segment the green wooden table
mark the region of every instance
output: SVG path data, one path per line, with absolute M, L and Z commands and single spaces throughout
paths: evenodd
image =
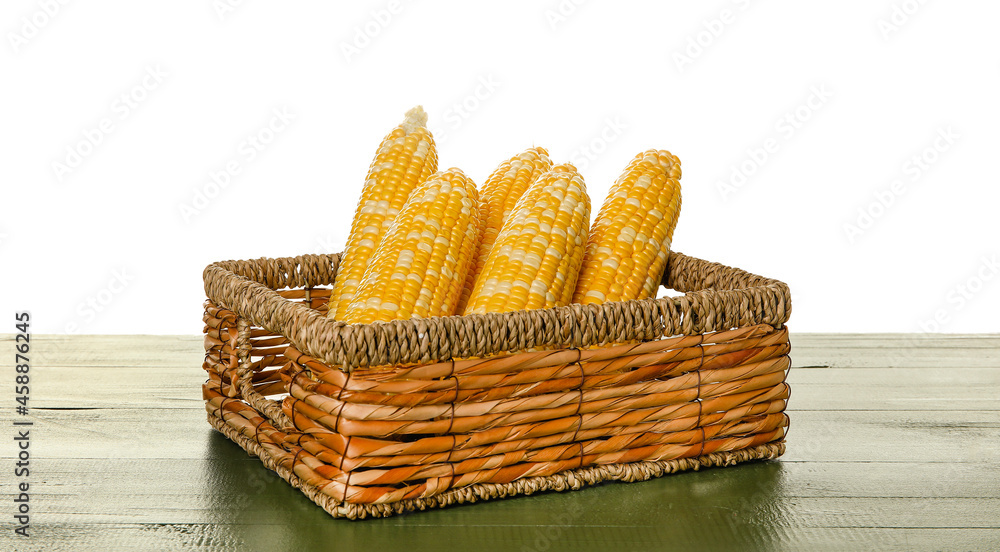
M 1000 550 L 1000 336 L 831 335 L 793 334 L 789 436 L 786 454 L 778 461 L 684 473 L 635 484 L 607 484 L 572 493 L 554 493 L 476 504 L 385 519 L 354 522 L 332 518 L 208 425 L 201 398 L 201 337 L 191 336 L 33 336 L 30 414 L 16 417 L 12 384 L 3 398 L 4 445 L 0 449 L 3 530 L 0 550 L 231 550 L 235 551 L 296 550 L 567 550 Z M 12 418 L 30 421 L 30 539 L 14 536 L 16 441 Z M 3 349 L 13 353 L 12 336 L 2 336 Z

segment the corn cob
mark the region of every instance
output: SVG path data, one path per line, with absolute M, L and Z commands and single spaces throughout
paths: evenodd
M 370 167 L 355 214 L 347 244 L 341 257 L 330 299 L 328 317 L 336 319 L 342 319 L 355 294 L 362 277 L 374 251 L 413 190 L 437 170 L 437 154 L 433 138 L 426 126 L 427 114 L 418 106 L 407 112 L 405 120 L 384 138 Z
M 487 179 L 480 191 L 480 205 L 479 210 L 482 236 L 475 258 L 475 265 L 469 272 L 464 291 L 458 307 L 459 313 L 464 310 L 479 275 L 483 269 L 491 249 L 505 221 L 509 216 L 520 198 L 542 173 L 548 170 L 551 166 L 547 151 L 540 147 L 534 147 L 514 156 L 500 164 Z
M 455 314 L 467 274 L 474 261 L 474 255 L 480 232 L 477 191 L 474 184 L 457 168 L 433 175 L 422 185 L 416 189 L 402 208 L 375 251 L 352 300 L 342 319 L 348 323 L 367 323 L 415 317 L 445 316 Z
M 681 207 L 680 160 L 665 150 L 648 150 L 637 155 L 612 187 L 591 229 L 583 264 L 572 302 L 586 304 L 599 304 L 606 301 L 619 301 L 654 297 L 665 269 L 672 237 Z
M 583 179 L 572 165 L 561 165 L 541 175 L 519 200 L 500 231 L 463 314 L 513 311 L 564 306 L 570 302 L 585 250 L 590 212 L 590 202 Z

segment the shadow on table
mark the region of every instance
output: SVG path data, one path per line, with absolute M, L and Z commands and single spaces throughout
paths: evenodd
M 219 433 L 212 431 L 208 439 L 204 478 L 211 521 L 221 534 L 231 530 L 228 541 L 244 543 L 246 550 L 383 550 L 404 549 L 412 552 L 448 550 L 535 550 L 539 551 L 580 550 L 746 549 L 763 551 L 782 549 L 781 538 L 789 522 L 783 508 L 783 469 L 780 462 L 763 462 L 677 474 L 646 482 L 604 484 L 574 492 L 548 493 L 414 513 L 390 518 L 353 521 L 331 518 L 326 512 Z

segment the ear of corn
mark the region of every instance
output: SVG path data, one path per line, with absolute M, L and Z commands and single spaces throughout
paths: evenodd
M 378 246 L 343 318 L 346 323 L 367 323 L 417 317 L 445 316 L 455 314 L 467 274 L 474 261 L 474 255 L 480 232 L 477 191 L 474 184 L 460 170 L 452 168 L 442 173 L 437 173 L 416 189 L 402 208 Z
M 464 310 L 479 275 L 485 266 L 489 254 L 505 221 L 514 209 L 518 201 L 539 176 L 552 166 L 545 148 L 535 147 L 526 150 L 501 163 L 488 178 L 480 190 L 480 204 L 479 211 L 482 228 L 482 237 L 475 258 L 475 265 L 469 272 L 464 291 L 458 307 L 460 313 Z
M 463 314 L 498 312 L 555 307 L 569 304 L 583 258 L 589 225 L 590 202 L 583 179 L 571 164 L 542 174 L 529 188 L 517 203 L 513 211 L 504 223 L 490 252 Z
M 413 190 L 437 170 L 437 152 L 431 133 L 426 127 L 427 115 L 419 105 L 407 112 L 404 122 L 391 131 L 383 140 L 370 167 L 355 214 L 347 244 L 341 257 L 330 300 L 328 317 L 342 320 L 354 296 L 375 249 Z
M 637 155 L 614 184 L 602 206 L 591 229 L 583 265 L 572 301 L 584 304 L 599 304 L 606 301 L 619 301 L 654 297 L 666 266 L 671 240 L 681 207 L 680 162 L 677 157 L 664 150 L 648 150 Z

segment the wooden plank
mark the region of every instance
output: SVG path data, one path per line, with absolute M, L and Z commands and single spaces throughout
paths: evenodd
M 32 369 L 31 376 L 33 382 L 31 399 L 33 408 L 107 408 L 144 409 L 154 405 L 158 408 L 177 408 L 202 409 L 201 385 L 208 378 L 199 361 L 197 365 L 185 366 L 136 367 L 132 366 L 91 366 L 87 367 L 35 365 Z M 86 393 L 79 392 L 81 385 L 85 386 Z
M 969 411 L 789 411 L 791 423 L 787 439 L 787 452 L 782 458 L 786 461 L 893 462 L 994 462 L 1000 457 L 1000 416 L 995 412 Z M 796 402 L 793 390 L 790 408 Z
M 966 367 L 952 367 L 947 369 L 902 367 L 858 370 L 854 369 L 827 367 L 827 368 L 790 369 L 788 383 L 800 386 L 807 385 L 820 386 L 846 384 L 855 384 L 859 387 L 893 387 L 916 388 L 923 390 L 925 395 L 932 394 L 945 387 L 968 388 L 984 386 L 991 387 L 1000 384 L 1000 370 L 988 370 Z M 995 399 L 1000 400 L 1000 395 L 994 395 Z
M 824 350 L 816 354 L 808 354 L 796 349 L 792 350 L 790 356 L 793 362 L 793 369 L 807 367 L 830 367 L 859 369 L 910 368 L 976 368 L 994 370 L 1000 367 L 1000 352 L 985 350 L 981 353 L 966 352 L 958 353 L 945 349 L 929 349 L 914 348 L 910 349 L 901 349 L 899 353 L 891 354 L 862 352 L 855 350 Z
M 793 399 L 790 403 L 789 410 L 796 411 L 808 410 L 821 411 L 866 411 L 873 412 L 899 410 L 906 411 L 920 410 L 931 411 L 985 411 L 1000 412 L 1000 402 L 995 398 L 1000 390 L 998 387 L 968 389 L 951 387 L 936 390 L 930 398 L 915 388 L 860 388 L 850 385 L 813 386 L 792 384 Z
M 67 366 L 82 367 L 105 366 L 158 367 L 177 366 L 200 367 L 204 356 L 203 338 L 199 336 L 102 335 L 74 336 L 76 335 L 31 335 L 31 351 L 33 364 L 37 366 Z
M 819 333 L 797 332 L 790 326 L 790 336 L 793 347 L 844 348 L 895 348 L 908 347 L 910 342 L 919 341 L 929 348 L 950 348 L 969 349 L 976 348 L 995 349 L 1000 347 L 1000 334 L 956 334 L 912 332 L 914 333 Z
M 792 389 L 792 398 L 789 404 L 789 410 L 967 410 L 1000 411 L 1000 370 L 989 370 L 970 368 L 951 368 L 946 370 L 927 368 L 888 368 L 877 370 L 865 370 L 834 368 L 793 369 L 789 373 L 787 380 Z
M 197 458 L 205 455 L 205 439 L 211 428 L 206 421 L 204 409 L 173 409 L 165 408 L 121 409 L 108 407 L 84 410 L 45 410 L 33 408 L 30 415 L 24 418 L 33 422 L 31 448 L 33 458 Z M 6 447 L 0 454 L 0 458 L 10 458 L 14 451 Z
M 30 539 L 12 537 L 5 530 L 0 536 L 0 549 L 21 552 L 101 552 L 118 551 L 141 552 L 158 552 L 180 550 L 200 550 L 216 552 L 251 552 L 267 550 L 284 550 L 283 545 L 279 540 L 284 532 L 277 526 L 254 528 L 239 525 L 195 524 L 129 523 L 114 524 L 61 522 L 32 523 Z M 250 540 L 255 535 L 271 535 L 262 542 Z M 263 548 L 259 546 L 267 542 L 273 544 L 274 548 Z
M 829 367 L 862 369 L 907 367 L 924 368 L 968 368 L 995 369 L 1000 367 L 1000 353 L 987 349 L 981 349 L 965 351 L 948 349 L 923 348 L 919 346 L 906 349 L 872 349 L 868 350 L 848 349 L 839 350 L 831 348 L 808 350 L 798 349 L 793 346 L 790 354 L 793 369 L 803 369 L 813 367 Z
M 1000 529 L 827 528 L 774 528 L 771 533 L 765 534 L 770 528 L 762 526 L 743 527 L 740 535 L 724 526 L 710 533 L 705 528 L 689 527 L 652 534 L 617 528 L 568 526 L 555 524 L 526 527 L 450 527 L 446 529 L 429 525 L 408 526 L 404 531 L 395 530 L 378 520 L 354 522 L 328 520 L 307 526 L 280 523 L 252 524 L 115 524 L 60 523 L 39 527 L 35 535 L 44 535 L 45 544 L 34 546 L 10 542 L 11 537 L 0 537 L 0 546 L 19 544 L 17 551 L 76 552 L 119 550 L 159 552 L 167 550 L 209 550 L 213 552 L 269 552 L 279 550 L 328 550 L 368 552 L 375 550 L 406 550 L 410 552 L 439 552 L 443 550 L 542 550 L 556 552 L 627 550 L 633 551 L 692 550 L 746 550 L 842 552 L 846 550 L 869 550 L 909 552 L 919 550 L 994 551 L 1000 543 Z
M 1000 368 L 1000 336 L 990 335 L 906 334 L 797 334 L 792 332 L 790 336 L 792 347 L 791 357 L 794 366 L 828 366 L 848 368 L 895 367 L 927 367 L 931 368 L 954 367 Z

